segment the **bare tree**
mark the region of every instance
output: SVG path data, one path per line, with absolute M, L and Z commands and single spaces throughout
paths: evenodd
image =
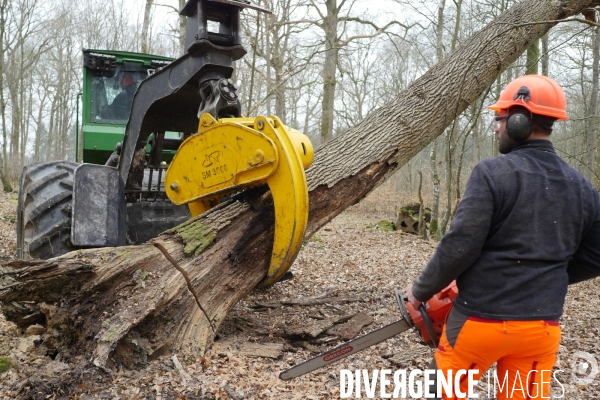
M 526 68 L 526 74 L 538 74 L 539 68 L 538 70 L 539 60 L 539 40 L 535 40 L 527 50 L 527 54 L 526 59 L 527 57 Z
M 434 237 L 438 236 L 439 222 L 440 189 L 441 183 L 438 170 L 438 147 L 440 139 L 435 139 L 432 144 L 430 158 L 431 176 L 433 185 L 432 208 L 430 226 L 430 235 Z M 441 0 L 438 9 L 438 14 L 436 30 L 436 53 L 438 63 L 442 61 L 444 57 L 443 42 L 444 16 L 445 0 Z
M 317 14 L 318 18 L 287 22 L 292 23 L 306 22 L 321 29 L 323 33 L 323 62 L 321 76 L 323 83 L 321 109 L 321 120 L 320 131 L 321 143 L 325 143 L 331 140 L 334 128 L 335 93 L 337 82 L 337 74 L 340 50 L 356 40 L 376 37 L 386 31 L 393 25 L 397 25 L 404 29 L 404 35 L 408 31 L 409 27 L 397 21 L 392 21 L 383 26 L 379 26 L 371 21 L 360 18 L 352 15 L 352 9 L 357 0 L 320 0 L 310 0 L 309 4 L 313 12 Z M 359 24 L 371 29 L 370 33 L 359 34 L 348 36 L 344 34 L 348 29 L 348 24 Z
M 598 175 L 599 169 L 595 167 L 594 163 L 598 152 L 597 141 L 600 140 L 600 123 L 598 113 L 599 82 L 600 78 L 600 25 L 595 27 L 592 42 L 593 51 L 592 60 L 592 78 L 589 105 L 585 117 L 589 119 L 589 127 L 586 133 L 585 144 L 588 154 L 586 158 L 589 173 L 586 175 L 595 182 L 596 187 L 600 187 L 600 175 Z
M 0 176 L 3 186 L 3 191 L 13 191 L 7 173 L 8 160 L 7 147 L 7 138 L 6 109 L 6 101 L 4 95 L 4 78 L 6 51 L 6 45 L 5 40 L 7 32 L 7 23 L 9 11 L 9 7 L 13 4 L 8 0 L 0 0 L 0 117 L 2 120 L 2 130 L 3 148 L 2 167 L 0 171 Z
M 141 35 L 141 53 L 149 53 L 149 47 L 148 40 L 149 38 L 148 33 L 150 25 L 151 14 L 151 10 L 154 2 L 154 0 L 146 0 L 146 3 L 144 11 L 144 16 Z
M 541 63 L 542 75 L 548 76 L 549 70 L 549 51 L 548 38 L 548 34 L 545 34 L 541 39 L 542 48 Z
M 339 80 L 339 94 L 337 98 L 341 104 L 334 114 L 337 118 L 340 132 L 361 122 L 371 110 L 375 109 L 378 102 L 377 95 L 377 79 L 387 79 L 386 66 L 381 60 L 370 56 L 374 51 L 375 43 L 371 40 L 363 44 L 358 42 L 353 46 L 347 46 L 348 53 L 340 59 L 339 66 L 340 75 Z

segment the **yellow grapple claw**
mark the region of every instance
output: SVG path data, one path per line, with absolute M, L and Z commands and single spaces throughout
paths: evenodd
M 199 215 L 217 204 L 219 198 L 242 189 L 267 183 L 274 199 L 275 217 L 275 234 L 270 266 L 266 276 L 258 287 L 265 287 L 274 283 L 287 272 L 299 252 L 308 219 L 308 192 L 304 170 L 312 163 L 314 151 L 310 140 L 300 132 L 285 126 L 277 117 L 231 118 L 216 120 L 209 114 L 203 114 L 200 119 L 199 132 L 183 142 L 168 169 L 165 178 L 165 191 L 175 205 L 188 204 L 192 216 Z

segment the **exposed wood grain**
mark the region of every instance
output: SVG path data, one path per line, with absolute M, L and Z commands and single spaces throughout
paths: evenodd
M 250 357 L 260 357 L 276 359 L 281 357 L 284 346 L 280 343 L 237 343 L 230 341 L 224 341 L 222 342 L 215 342 L 211 350 L 217 352 L 218 354 L 225 355 L 229 352 Z
M 327 331 L 327 334 L 339 336 L 341 339 L 348 340 L 352 339 L 358 335 L 362 331 L 363 327 L 370 325 L 374 322 L 373 318 L 368 315 L 364 313 L 358 313 L 347 322 L 333 327 Z
M 344 315 L 342 316 L 331 317 L 323 320 L 311 321 L 297 325 L 287 326 L 283 327 L 284 335 L 290 337 L 296 337 L 300 338 L 307 337 L 315 338 L 336 324 L 349 320 L 353 315 Z

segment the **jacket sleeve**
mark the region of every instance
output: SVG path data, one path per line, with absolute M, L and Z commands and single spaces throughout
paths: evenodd
M 447 286 L 478 259 L 480 255 L 491 226 L 494 209 L 493 183 L 484 163 L 481 162 L 475 166 L 467 183 L 464 195 L 460 202 L 450 230 L 444 235 L 432 257 L 425 268 L 412 284 L 413 295 L 420 301 L 426 301 Z
M 599 209 L 594 222 L 591 228 L 583 238 L 575 254 L 568 264 L 567 271 L 569 280 L 569 284 L 577 283 L 582 281 L 600 276 L 600 209 Z

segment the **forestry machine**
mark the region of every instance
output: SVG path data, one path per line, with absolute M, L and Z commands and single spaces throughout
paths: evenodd
M 261 286 L 272 285 L 285 274 L 298 253 L 308 218 L 308 192 L 304 170 L 312 163 L 313 146 L 305 135 L 284 125 L 276 116 L 243 117 L 236 86 L 232 80 L 234 62 L 247 54 L 241 43 L 240 11 L 247 8 L 270 13 L 246 0 L 188 0 L 180 13 L 187 18 L 186 53 L 175 61 L 162 57 L 124 52 L 84 50 L 83 133 L 83 164 L 61 161 L 28 164 L 23 170 L 20 180 L 17 223 L 17 253 L 19 258 L 51 258 L 79 248 L 118 246 L 143 243 L 163 231 L 201 214 L 217 204 L 224 197 L 254 186 L 268 184 L 273 197 L 276 223 L 271 265 Z

